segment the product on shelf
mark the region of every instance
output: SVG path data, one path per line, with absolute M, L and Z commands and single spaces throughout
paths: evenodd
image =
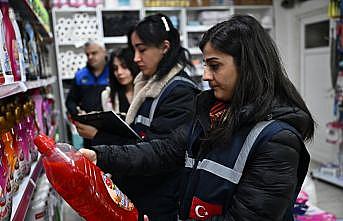
M 12 72 L 11 65 L 7 48 L 6 44 L 5 35 L 4 29 L 2 12 L 0 10 L 0 64 L 1 68 L 0 79 L 0 85 L 3 84 L 8 84 L 12 83 L 14 78 Z
M 37 45 L 34 31 L 30 23 L 26 22 L 24 25 L 26 45 L 28 50 L 29 63 L 28 64 L 28 72 L 27 80 L 37 80 L 39 75 L 38 68 L 39 64 L 37 48 Z
M 35 115 L 34 108 L 35 108 L 33 103 L 32 100 L 23 105 L 25 106 L 24 107 L 25 118 L 24 122 L 25 122 L 26 134 L 30 151 L 31 160 L 35 162 L 38 158 L 38 149 L 37 151 L 35 144 L 34 146 L 33 140 L 37 133 L 38 127 L 37 129 L 37 125 L 35 121 Z
M 12 190 L 12 194 L 14 194 L 18 191 L 19 187 L 20 184 L 23 178 L 24 165 L 22 156 L 22 150 L 21 143 L 17 142 L 17 136 L 14 129 L 15 127 L 15 120 L 14 116 L 10 110 L 11 109 L 13 108 L 13 104 L 9 102 L 5 116 L 9 129 L 9 133 L 6 138 L 6 142 L 7 142 L 9 147 L 14 150 L 14 158 L 15 162 L 11 165 L 15 167 L 13 168 L 12 169 L 11 186 Z
M 16 124 L 14 129 L 15 131 L 16 137 L 16 141 L 19 145 L 21 148 L 21 153 L 20 151 L 21 156 L 18 158 L 22 159 L 22 163 L 24 164 L 22 173 L 24 177 L 25 176 L 28 175 L 30 171 L 31 163 L 30 155 L 27 138 L 25 132 L 26 134 L 26 128 L 24 128 L 23 115 L 23 110 L 21 107 L 17 106 L 14 111 Z
M 43 156 L 43 163 L 48 179 L 57 192 L 82 216 L 89 221 L 100 221 L 115 220 L 136 221 L 138 218 L 138 213 L 136 209 L 128 199 L 113 183 L 107 174 L 104 174 L 96 165 L 91 162 L 80 153 L 75 150 L 71 145 L 59 143 L 55 144 L 54 140 L 40 133 L 34 140 L 36 145 Z
M 9 16 L 11 20 L 14 30 L 17 43 L 17 50 L 18 52 L 17 57 L 18 55 L 19 68 L 21 79 L 22 81 L 26 81 L 25 64 L 23 48 L 23 44 L 21 35 L 19 27 L 16 20 L 14 12 L 12 8 L 10 8 L 9 11 Z
M 9 171 L 10 171 L 9 165 L 7 160 L 7 156 L 5 152 L 5 147 L 2 141 L 2 134 L 7 132 L 6 131 L 6 121 L 4 117 L 0 115 L 0 164 L 1 162 L 0 173 L 0 220 L 5 221 L 6 221 L 10 220 L 12 203 L 10 188 L 8 188 L 10 185 L 10 175 Z
M 52 3 L 52 7 L 56 7 L 58 8 L 66 6 L 71 7 L 85 7 L 83 6 L 92 7 L 97 7 L 95 6 L 100 5 L 104 2 L 101 0 L 53 0 Z
M 9 4 L 8 0 L 0 0 L 0 7 L 2 12 L 3 18 L 2 22 L 3 24 L 7 48 L 11 65 L 12 72 L 14 77 L 14 81 L 21 81 L 20 65 L 18 53 L 18 47 L 15 33 L 11 20 L 9 16 Z

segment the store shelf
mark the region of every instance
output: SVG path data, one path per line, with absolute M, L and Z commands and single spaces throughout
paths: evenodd
M 53 83 L 56 81 L 56 76 L 54 76 L 47 79 L 43 79 L 35 81 L 19 82 L 15 82 L 11 84 L 5 85 L 1 85 L 0 88 L 0 99 L 11 96 L 12 95 L 20 93 L 25 92 L 28 90 L 36 88 L 44 87 Z
M 118 7 L 108 8 L 104 8 L 100 10 L 103 12 L 111 12 L 126 11 L 138 11 L 138 12 L 142 9 L 140 8 L 136 8 L 128 6 L 116 6 Z
M 54 8 L 53 10 L 57 13 L 74 12 L 94 12 L 94 13 L 96 12 L 96 8 L 86 7 L 73 8 L 71 7 L 65 7 L 61 8 Z
M 38 179 L 43 167 L 41 158 L 39 158 L 38 161 L 34 162 L 31 167 L 31 170 L 29 176 L 25 177 L 19 187 L 19 189 L 17 193 L 13 198 L 12 210 L 11 219 L 9 219 L 15 221 L 18 220 L 24 220 L 30 201 L 36 186 L 36 182 Z
M 185 7 L 144 7 L 144 10 L 147 11 L 179 11 L 183 9 Z
M 6 85 L 1 85 L 0 88 L 0 99 L 13 95 L 18 93 L 25 92 L 27 89 L 24 83 L 22 82 L 16 82 Z
M 10 4 L 14 9 L 16 11 L 20 13 L 22 17 L 29 20 L 32 24 L 36 26 L 38 31 L 43 38 L 47 39 L 52 40 L 53 36 L 52 34 L 43 23 L 41 19 L 34 11 L 29 4 L 27 0 L 10 0 Z
M 45 87 L 56 82 L 56 76 L 52 76 L 52 77 L 46 79 L 42 79 L 35 81 L 29 81 L 25 82 L 25 84 L 27 88 L 27 90 L 33 89 L 36 88 Z
M 235 6 L 231 5 L 228 5 L 226 6 L 196 6 L 186 7 L 187 11 L 200 11 L 207 10 L 205 11 L 212 10 L 229 10 Z
M 318 169 L 316 169 L 312 171 L 312 177 L 329 183 L 333 184 L 342 188 L 343 188 L 343 177 L 336 177 L 329 175 L 327 175 L 319 171 L 321 170 Z
M 127 42 L 127 36 L 120 36 L 116 37 L 105 37 L 103 38 L 103 42 L 106 44 L 126 44 Z
M 257 10 L 266 9 L 270 9 L 274 6 L 270 5 L 236 5 L 234 6 L 235 10 L 245 9 L 243 10 Z

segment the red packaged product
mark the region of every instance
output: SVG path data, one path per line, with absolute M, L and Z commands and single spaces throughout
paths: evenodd
M 125 195 L 117 188 L 108 175 L 103 172 L 99 168 L 80 153 L 75 150 L 71 145 L 63 143 L 57 143 L 46 135 L 41 134 L 34 138 L 35 145 L 43 156 L 43 164 L 48 178 L 51 184 L 69 205 L 88 221 L 138 221 L 138 211 Z

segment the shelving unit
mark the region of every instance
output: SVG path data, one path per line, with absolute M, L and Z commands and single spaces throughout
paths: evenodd
M 39 157 L 38 161 L 34 162 L 31 166 L 31 170 L 29 176 L 25 177 L 19 187 L 18 193 L 13 197 L 13 202 L 12 209 L 11 220 L 15 221 L 18 220 L 24 220 L 32 196 L 36 186 L 36 182 L 38 179 L 43 167 L 41 158 Z
M 33 194 L 35 190 L 37 180 L 40 176 L 43 167 L 41 158 L 39 156 L 38 161 L 32 162 L 30 172 L 28 176 L 24 177 L 20 184 L 18 189 L 12 199 L 12 210 L 10 220 L 16 221 L 19 220 L 24 220 Z M 41 75 L 41 79 L 30 81 L 19 81 L 4 85 L 0 85 L 0 101 L 4 103 L 8 100 L 16 97 L 20 94 L 24 94 L 30 96 L 32 90 L 53 86 L 51 87 L 55 90 L 57 79 L 57 74 L 54 68 L 54 61 L 52 58 L 53 53 L 50 52 L 48 61 L 50 65 L 49 67 L 55 75 L 45 78 Z M 53 43 L 53 35 L 48 26 L 44 24 L 42 20 L 33 9 L 27 0 L 9 0 L 10 6 L 13 8 L 14 12 L 18 14 L 32 25 L 35 33 L 37 33 L 42 40 L 41 43 L 47 45 L 47 50 L 51 49 L 48 44 Z M 54 136 L 57 130 L 58 125 L 54 125 L 54 127 L 49 129 L 49 135 Z M 56 104 L 58 107 L 58 99 L 59 93 L 55 93 L 56 100 Z M 50 69 L 46 71 L 50 76 Z
M 21 82 L 15 82 L 11 84 L 5 85 L 0 86 L 0 99 L 10 96 L 20 93 L 26 92 L 28 90 L 43 87 L 45 87 L 52 84 L 56 82 L 56 76 L 53 76 L 47 79 L 42 79 L 34 81 Z
M 60 42 L 59 30 L 58 23 L 60 18 L 71 18 L 76 13 L 84 13 L 96 17 L 97 21 L 97 35 L 88 38 L 96 38 L 103 41 L 106 47 L 109 51 L 120 47 L 124 47 L 127 43 L 127 37 L 123 30 L 119 30 L 130 20 L 137 22 L 149 14 L 161 13 L 166 14 L 172 21 L 174 25 L 179 30 L 182 45 L 190 51 L 197 70 L 193 78 L 201 84 L 202 67 L 201 63 L 202 57 L 201 51 L 197 46 L 202 34 L 217 22 L 227 19 L 235 13 L 251 14 L 260 19 L 271 21 L 272 22 L 264 25 L 273 36 L 273 20 L 274 22 L 272 5 L 265 6 L 261 5 L 242 6 L 230 5 L 225 6 L 164 7 L 156 7 L 122 6 L 107 8 L 98 7 L 96 8 L 64 8 L 60 9 L 56 8 L 52 9 L 53 30 L 55 38 L 55 45 L 56 57 L 59 62 L 66 58 L 60 55 L 72 51 L 77 54 L 83 54 L 82 47 L 86 40 L 77 38 L 79 41 Z M 77 69 L 85 66 L 86 62 L 86 57 L 82 61 L 77 63 L 79 67 L 75 68 L 63 68 L 64 63 L 58 62 L 58 82 L 60 90 L 61 101 L 64 101 L 67 85 L 72 80 Z M 211 22 L 205 19 L 202 20 L 197 17 L 202 14 L 206 15 L 206 13 L 211 15 L 216 16 Z M 61 112 L 65 114 L 66 110 L 65 105 L 61 104 Z M 126 16 L 128 18 L 117 24 L 121 17 L 119 16 Z M 109 22 L 112 26 L 105 25 Z M 65 59 L 71 61 L 76 59 Z M 68 118 L 64 114 L 64 119 Z M 223 16 L 220 18 L 217 16 Z
M 27 0 L 10 0 L 10 4 L 16 12 L 19 12 L 23 18 L 28 19 L 32 25 L 34 25 L 42 37 L 49 41 L 51 41 L 53 40 L 53 36 L 51 32 L 43 23 L 41 19 L 34 11 L 31 7 Z
M 343 177 L 337 177 L 329 175 L 326 174 L 320 171 L 320 169 L 316 169 L 311 172 L 312 177 L 318 179 L 335 185 L 339 187 L 343 188 Z

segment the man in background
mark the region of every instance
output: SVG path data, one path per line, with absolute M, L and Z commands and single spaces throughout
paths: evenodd
M 93 111 L 102 111 L 101 96 L 101 92 L 108 86 L 109 82 L 109 68 L 106 61 L 106 51 L 105 47 L 103 43 L 98 41 L 87 41 L 84 46 L 85 53 L 87 57 L 87 65 L 83 68 L 77 71 L 73 80 L 71 88 L 67 96 L 66 101 L 66 106 L 69 114 L 71 118 L 81 113 L 87 113 Z M 90 141 L 85 139 L 84 142 L 84 146 L 87 147 L 90 143 Z

